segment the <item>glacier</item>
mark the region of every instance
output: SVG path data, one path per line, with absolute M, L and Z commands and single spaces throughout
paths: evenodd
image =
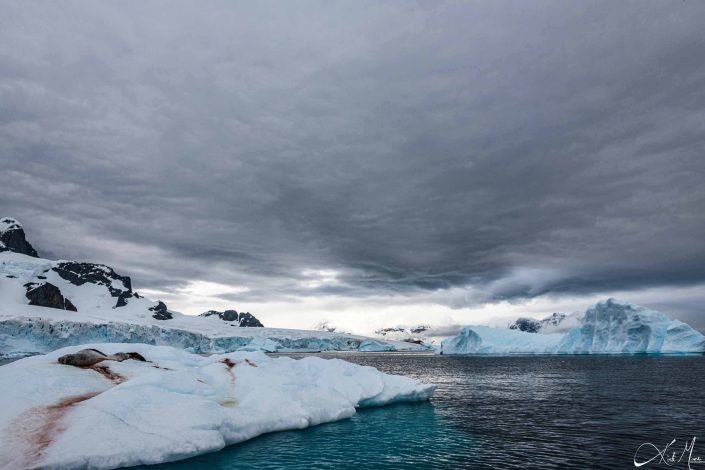
M 270 357 L 260 352 L 237 352 L 206 357 L 167 346 L 105 343 L 59 349 L 46 355 L 28 357 L 0 367 L 0 383 L 13 385 L 0 388 L 0 468 L 88 468 L 105 469 L 178 460 L 223 448 L 268 432 L 303 428 L 351 417 L 359 407 L 428 400 L 436 387 L 405 377 L 384 374 L 371 367 L 360 366 L 338 359 Z M 84 368 L 58 363 L 57 358 L 84 348 L 96 348 L 107 354 L 136 351 L 146 362 L 130 359 L 119 362 L 109 360 Z
M 610 298 L 589 308 L 579 320 L 579 325 L 564 333 L 535 333 L 511 329 L 496 328 L 485 326 L 466 326 L 456 335 L 442 341 L 439 353 L 450 355 L 481 354 L 627 354 L 650 353 L 705 353 L 705 336 L 685 323 L 676 320 L 672 320 L 660 312 Z
M 74 319 L 58 318 L 56 314 L 51 316 L 11 315 L 0 313 L 0 358 L 19 357 L 49 352 L 67 346 L 91 343 L 114 342 L 175 346 L 199 354 L 221 353 L 235 351 L 291 352 L 350 351 L 356 350 L 360 352 L 418 350 L 417 345 L 401 342 L 371 340 L 361 336 L 302 330 L 267 328 L 232 327 L 227 330 L 210 330 L 199 325 L 187 325 L 183 328 L 165 327 L 159 325 L 112 321 L 78 321 Z

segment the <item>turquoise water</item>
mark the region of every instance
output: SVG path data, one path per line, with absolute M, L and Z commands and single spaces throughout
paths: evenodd
M 705 421 L 702 415 L 705 402 L 705 356 L 673 357 L 669 356 L 449 357 L 424 355 L 331 353 L 324 355 L 376 367 L 386 372 L 407 375 L 438 384 L 438 390 L 430 402 L 361 410 L 351 419 L 301 430 L 268 434 L 221 451 L 174 463 L 147 468 L 154 469 L 257 469 L 432 468 L 634 468 L 633 459 L 637 447 L 644 442 L 654 442 L 664 446 L 673 439 L 699 439 L 694 455 L 705 457 Z M 688 468 L 684 463 L 671 468 Z

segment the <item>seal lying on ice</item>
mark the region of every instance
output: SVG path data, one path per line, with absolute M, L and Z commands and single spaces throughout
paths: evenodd
M 146 362 L 145 358 L 136 352 L 120 352 L 111 355 L 107 355 L 96 349 L 84 349 L 75 353 L 62 356 L 58 360 L 59 363 L 79 367 L 90 367 L 102 361 L 109 360 L 120 362 L 130 359 Z

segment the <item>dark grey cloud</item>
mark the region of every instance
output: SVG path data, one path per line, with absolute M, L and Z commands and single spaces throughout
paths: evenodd
M 249 287 L 250 292 L 233 294 L 234 299 L 296 298 L 313 295 L 374 296 L 467 287 L 470 293 L 447 301 L 456 306 L 497 299 L 521 299 L 550 293 L 577 294 L 705 283 L 705 32 L 705 5 L 698 2 L 354 2 L 274 3 L 191 2 L 51 3 L 3 2 L 0 18 L 0 210 L 23 221 L 37 249 L 55 257 L 97 259 L 133 274 L 137 285 L 168 290 L 196 278 Z M 335 270 L 334 282 L 316 283 L 316 270 Z

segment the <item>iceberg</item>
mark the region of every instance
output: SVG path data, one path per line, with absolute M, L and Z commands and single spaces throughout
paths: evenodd
M 515 330 L 485 326 L 465 326 L 458 335 L 446 339 L 441 342 L 439 353 L 450 355 L 483 354 L 544 354 L 556 352 L 558 344 L 563 336 L 559 334 L 539 334 Z
M 268 432 L 297 429 L 351 417 L 358 407 L 427 400 L 436 387 L 410 378 L 384 374 L 371 367 L 360 366 L 338 359 L 271 357 L 259 352 L 239 352 L 205 357 L 170 347 L 139 344 L 119 344 L 107 343 L 56 350 L 46 355 L 29 357 L 0 367 L 0 383 L 13 385 L 0 388 L 0 434 L 0 468 L 109 468 L 172 461 L 214 451 Z M 83 368 L 66 364 L 65 356 L 87 347 L 101 350 L 93 353 L 109 355 L 103 361 Z M 110 359 L 122 357 L 121 362 Z
M 363 352 L 385 352 L 397 350 L 390 343 L 376 340 L 372 339 L 368 339 L 361 342 L 358 348 L 358 351 Z
M 663 313 L 616 300 L 612 298 L 599 303 L 588 309 L 579 321 L 579 325 L 564 333 L 549 333 L 541 334 L 513 329 L 494 328 L 486 326 L 465 326 L 458 335 L 445 339 L 441 344 L 440 353 L 451 355 L 480 354 L 624 354 L 647 353 L 705 353 L 705 336 L 685 323 L 670 319 Z

